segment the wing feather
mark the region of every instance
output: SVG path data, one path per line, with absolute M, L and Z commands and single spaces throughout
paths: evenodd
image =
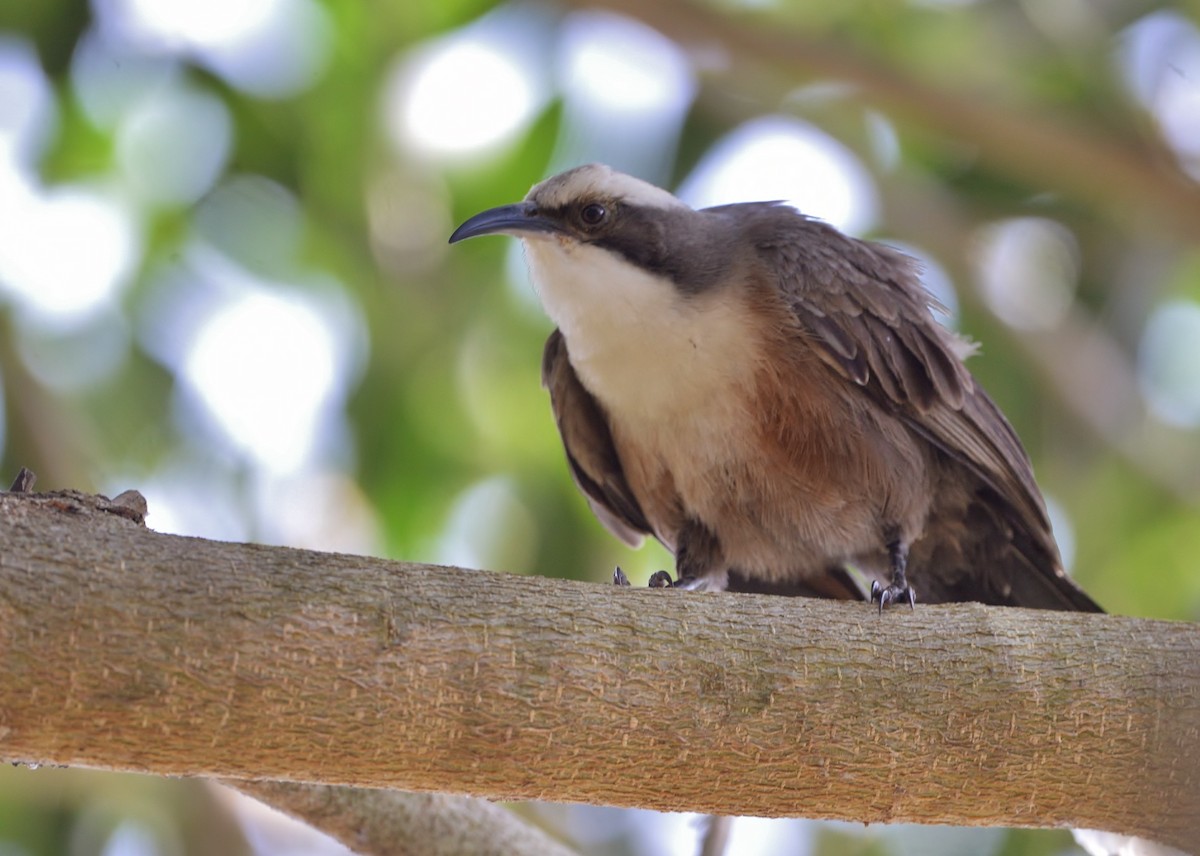
M 579 380 L 569 360 L 566 341 L 557 328 L 549 336 L 543 353 L 542 382 L 550 394 L 552 407 L 572 476 L 598 519 L 617 537 L 630 546 L 638 547 L 651 529 L 639 504 L 627 483 L 606 417 L 600 405 Z
M 784 295 L 798 325 L 826 363 L 873 396 L 913 428 L 982 477 L 999 495 L 1012 498 L 1023 512 L 1043 508 L 1025 453 L 1006 419 L 978 387 L 958 355 L 963 347 L 954 334 L 939 325 L 929 310 L 936 303 L 920 283 L 916 261 L 891 248 L 848 238 L 824 224 L 800 218 L 805 234 L 796 235 L 797 225 L 793 216 L 791 243 L 811 243 L 810 251 L 778 255 L 777 274 L 784 286 Z M 1046 520 L 1043 513 L 1031 515 L 1030 526 L 1040 527 Z
M 828 366 L 852 382 L 981 481 L 978 494 L 1006 539 L 1018 570 L 1003 581 L 1017 603 L 1094 610 L 1100 609 L 1071 581 L 1063 575 L 1045 507 L 1026 454 L 1010 424 L 966 369 L 961 357 L 970 351 L 963 341 L 937 323 L 929 310 L 938 305 L 921 284 L 916 261 L 891 248 L 849 238 L 828 226 L 782 209 L 774 209 L 779 225 L 773 238 L 759 242 L 759 251 L 772 261 L 798 328 Z M 966 586 L 981 590 L 985 568 L 967 568 Z

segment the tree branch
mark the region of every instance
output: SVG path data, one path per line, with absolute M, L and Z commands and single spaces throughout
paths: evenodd
M 511 856 L 515 854 L 535 854 L 539 856 L 571 856 L 576 853 L 537 829 L 520 821 L 514 814 L 483 799 L 443 794 L 404 793 L 395 791 L 275 782 L 225 781 L 227 785 L 291 815 L 328 834 L 355 851 L 384 856 L 456 856 L 469 853 L 478 856 Z
M 306 782 L 761 816 L 807 816 L 863 821 L 1103 828 L 1200 850 L 1200 630 L 1189 624 L 963 605 L 875 613 L 865 604 L 627 589 L 155 534 L 130 519 L 125 506 L 70 493 L 0 496 L 0 758 L 177 775 Z

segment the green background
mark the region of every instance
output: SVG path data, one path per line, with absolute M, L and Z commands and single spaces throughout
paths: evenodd
M 538 373 L 542 342 L 551 327 L 513 280 L 506 240 L 444 245 L 452 226 L 481 209 L 517 199 L 586 144 L 587 131 L 557 87 L 554 59 L 560 25 L 580 6 L 546 4 L 517 6 L 520 50 L 538 67 L 545 98 L 502 145 L 454 158 L 421 152 L 389 137 L 381 108 L 395 69 L 494 10 L 488 2 L 389 0 L 359 3 L 321 3 L 325 52 L 311 83 L 283 96 L 250 94 L 183 50 L 164 53 L 183 89 L 216 100 L 231 119 L 231 149 L 198 199 L 133 203 L 140 240 L 135 262 L 108 312 L 83 324 L 57 328 L 32 321 L 19 299 L 0 289 L 1 478 L 9 482 L 21 465 L 39 474 L 38 489 L 139 490 L 177 472 L 175 490 L 188 493 L 187 474 L 208 474 L 173 515 L 176 528 L 263 542 L 340 547 L 410 560 L 472 559 L 486 568 L 604 582 L 619 563 L 637 584 L 670 559 L 658 546 L 630 552 L 601 530 L 570 482 Z M 935 257 L 956 287 L 960 328 L 984 345 L 970 366 L 1009 417 L 1028 448 L 1042 486 L 1071 524 L 1074 577 L 1111 612 L 1170 619 L 1200 620 L 1200 441 L 1195 424 L 1168 424 L 1147 407 L 1138 374 L 1148 348 L 1200 357 L 1192 341 L 1149 341 L 1147 323 L 1167 303 L 1195 308 L 1200 297 L 1200 199 L 1196 153 L 1173 150 L 1153 112 L 1122 77 L 1120 59 L 1133 27 L 1152 13 L 1187 16 L 1157 4 L 819 2 L 676 4 L 595 6 L 640 14 L 692 51 L 698 88 L 680 127 L 646 155 L 662 185 L 676 187 L 725 133 L 758 115 L 791 114 L 818 126 L 856 154 L 876 184 L 880 210 L 869 236 L 905 242 Z M 199 241 L 263 282 L 287 281 L 297 292 L 331 299 L 358 319 L 335 430 L 322 436 L 319 472 L 278 477 L 219 434 L 181 393 L 179 370 L 147 344 L 168 322 L 158 312 Z M 0 853 L 231 853 L 244 846 L 224 807 L 199 784 L 66 771 L 0 769 Z M 42 187 L 121 185 L 121 131 L 88 115 L 71 72 L 78 45 L 93 23 L 93 8 L 71 0 L 0 2 L 0 40 L 31 49 L 48 79 L 57 116 L 33 161 Z M 1073 253 L 1068 302 L 1039 329 L 1013 327 L 997 317 L 979 284 L 980 245 L 990 225 L 1028 216 L 1059 224 Z M 1073 852 L 1067 832 L 893 829 L 795 823 L 786 852 L 825 854 L 953 853 L 1042 854 Z M 528 811 L 594 853 L 654 852 L 642 828 L 657 822 L 611 810 L 529 806 Z M 322 542 L 296 524 L 280 524 L 280 505 L 316 492 Z M 1195 394 L 1198 368 L 1183 357 L 1165 362 L 1171 381 Z M 102 363 L 86 382 L 59 382 L 47 365 Z M 1194 69 L 1171 64 L 1167 43 L 1151 84 L 1162 89 Z M 141 830 L 140 851 L 112 849 L 117 828 Z

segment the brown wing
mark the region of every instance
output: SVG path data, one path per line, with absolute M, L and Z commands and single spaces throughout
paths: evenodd
M 651 529 L 639 504 L 629 487 L 613 442 L 607 419 L 600 405 L 579 380 L 569 360 L 566 342 L 560 331 L 555 328 L 545 344 L 542 366 L 542 382 L 550 394 L 552 407 L 572 475 L 596 516 L 614 535 L 631 546 L 638 547 Z
M 978 567 L 955 569 L 965 577 L 955 582 L 932 581 L 945 586 L 944 599 L 977 599 L 1021 605 L 1096 611 L 1100 609 L 1063 572 L 1046 511 L 1026 455 L 1012 427 L 961 362 L 972 348 L 936 322 L 929 310 L 937 304 L 920 283 L 916 261 L 891 248 L 847 238 L 826 225 L 792 216 L 785 235 L 759 247 L 775 258 L 787 301 L 802 332 L 830 367 L 858 386 L 983 482 L 976 493 L 987 534 L 971 532 L 971 537 L 1003 540 L 1005 566 L 997 570 Z M 996 552 L 994 544 L 976 552 L 976 558 Z

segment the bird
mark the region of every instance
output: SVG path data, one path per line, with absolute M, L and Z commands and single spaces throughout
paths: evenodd
M 1101 609 L 1065 572 L 1028 456 L 1011 425 L 964 364 L 975 346 L 936 321 L 937 302 L 923 286 L 917 261 L 889 245 L 854 238 L 780 201 L 748 202 L 694 209 L 666 190 L 602 164 L 586 164 L 538 182 L 521 202 L 489 209 L 464 221 L 450 237 L 450 244 L 486 234 L 520 238 L 534 288 L 555 328 L 544 345 L 542 374 L 571 474 L 600 523 L 631 547 L 653 536 L 675 555 L 675 578 L 663 571 L 650 584 L 698 590 L 809 596 L 877 603 L 879 610 L 897 604 L 962 602 L 1096 612 Z

